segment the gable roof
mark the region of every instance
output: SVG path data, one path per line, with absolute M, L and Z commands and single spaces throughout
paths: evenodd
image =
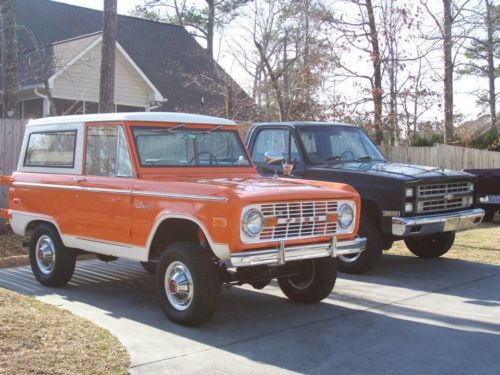
M 118 15 L 117 24 L 117 41 L 131 58 L 168 101 L 159 109 L 169 111 L 206 112 L 205 107 L 225 107 L 225 98 L 218 92 L 223 92 L 220 87 L 228 77 L 221 67 L 207 56 L 205 51 L 183 27 L 151 21 L 129 16 Z M 27 30 L 31 31 L 43 47 L 64 40 L 68 40 L 101 31 L 102 12 L 47 0 L 16 0 L 16 19 L 20 30 L 18 34 L 19 49 L 24 53 L 34 49 Z M 240 88 L 239 97 L 249 98 Z M 70 47 L 79 48 L 76 41 Z M 81 38 L 78 43 L 87 42 Z

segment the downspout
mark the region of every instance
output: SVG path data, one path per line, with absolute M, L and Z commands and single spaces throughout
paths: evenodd
M 35 88 L 34 90 L 34 94 L 38 97 L 39 97 L 43 99 L 43 110 L 42 117 L 45 117 L 50 116 L 50 105 L 49 100 L 47 95 L 42 94 L 38 92 L 38 88 Z

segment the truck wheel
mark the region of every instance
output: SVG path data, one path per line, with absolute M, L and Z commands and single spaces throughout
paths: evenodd
M 485 213 L 482 221 L 485 222 L 492 222 L 494 218 L 495 214 L 495 210 L 493 209 L 487 209 L 489 210 L 485 210 Z
M 74 272 L 76 261 L 76 255 L 73 250 L 64 246 L 56 229 L 50 225 L 46 224 L 41 224 L 36 227 L 31 236 L 29 247 L 29 253 L 31 269 L 36 279 L 42 284 L 47 286 L 56 287 L 65 285 L 71 278 Z
M 380 229 L 371 217 L 365 214 L 362 214 L 358 234 L 363 237 L 367 238 L 366 249 L 360 253 L 352 255 L 338 255 L 338 261 L 339 269 L 344 272 L 354 274 L 362 274 L 374 268 L 381 258 L 384 245 L 383 236 Z
M 439 257 L 447 252 L 452 246 L 454 242 L 455 236 L 455 232 L 442 232 L 444 233 L 439 233 L 425 236 L 412 238 L 407 238 L 404 240 L 407 247 L 413 254 L 419 257 L 424 258 L 435 258 Z
M 199 325 L 209 320 L 214 314 L 217 306 L 220 289 L 220 283 L 215 264 L 206 250 L 196 243 L 175 243 L 167 246 L 160 258 L 156 271 L 157 291 L 161 306 L 167 316 L 176 323 L 188 326 Z
M 157 263 L 149 262 L 140 262 L 141 265 L 144 269 L 145 270 L 151 274 L 155 274 L 157 265 Z
M 279 285 L 284 294 L 290 299 L 296 302 L 303 303 L 315 303 L 319 302 L 328 296 L 333 289 L 336 279 L 337 274 L 336 269 L 336 262 L 334 258 L 329 257 L 310 260 L 302 261 L 302 273 L 296 276 L 280 278 L 278 280 Z

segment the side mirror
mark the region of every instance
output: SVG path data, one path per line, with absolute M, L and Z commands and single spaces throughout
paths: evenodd
M 286 159 L 284 155 L 280 152 L 268 151 L 264 153 L 264 162 L 269 165 L 272 164 L 279 164 L 283 163 Z

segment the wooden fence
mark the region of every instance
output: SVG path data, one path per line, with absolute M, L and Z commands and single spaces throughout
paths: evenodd
M 381 150 L 388 159 L 393 162 L 441 167 L 458 170 L 465 169 L 477 169 L 500 168 L 500 152 L 489 151 L 453 146 L 439 144 L 432 147 L 418 147 L 398 146 L 386 148 L 380 147 Z
M 5 175 L 10 175 L 17 167 L 18 159 L 21 149 L 26 121 L 22 120 L 0 120 L 0 176 Z M 7 207 L 7 198 L 8 188 L 4 186 L 0 186 L 0 207 Z M 3 224 L 0 219 L 0 232 L 3 228 Z

